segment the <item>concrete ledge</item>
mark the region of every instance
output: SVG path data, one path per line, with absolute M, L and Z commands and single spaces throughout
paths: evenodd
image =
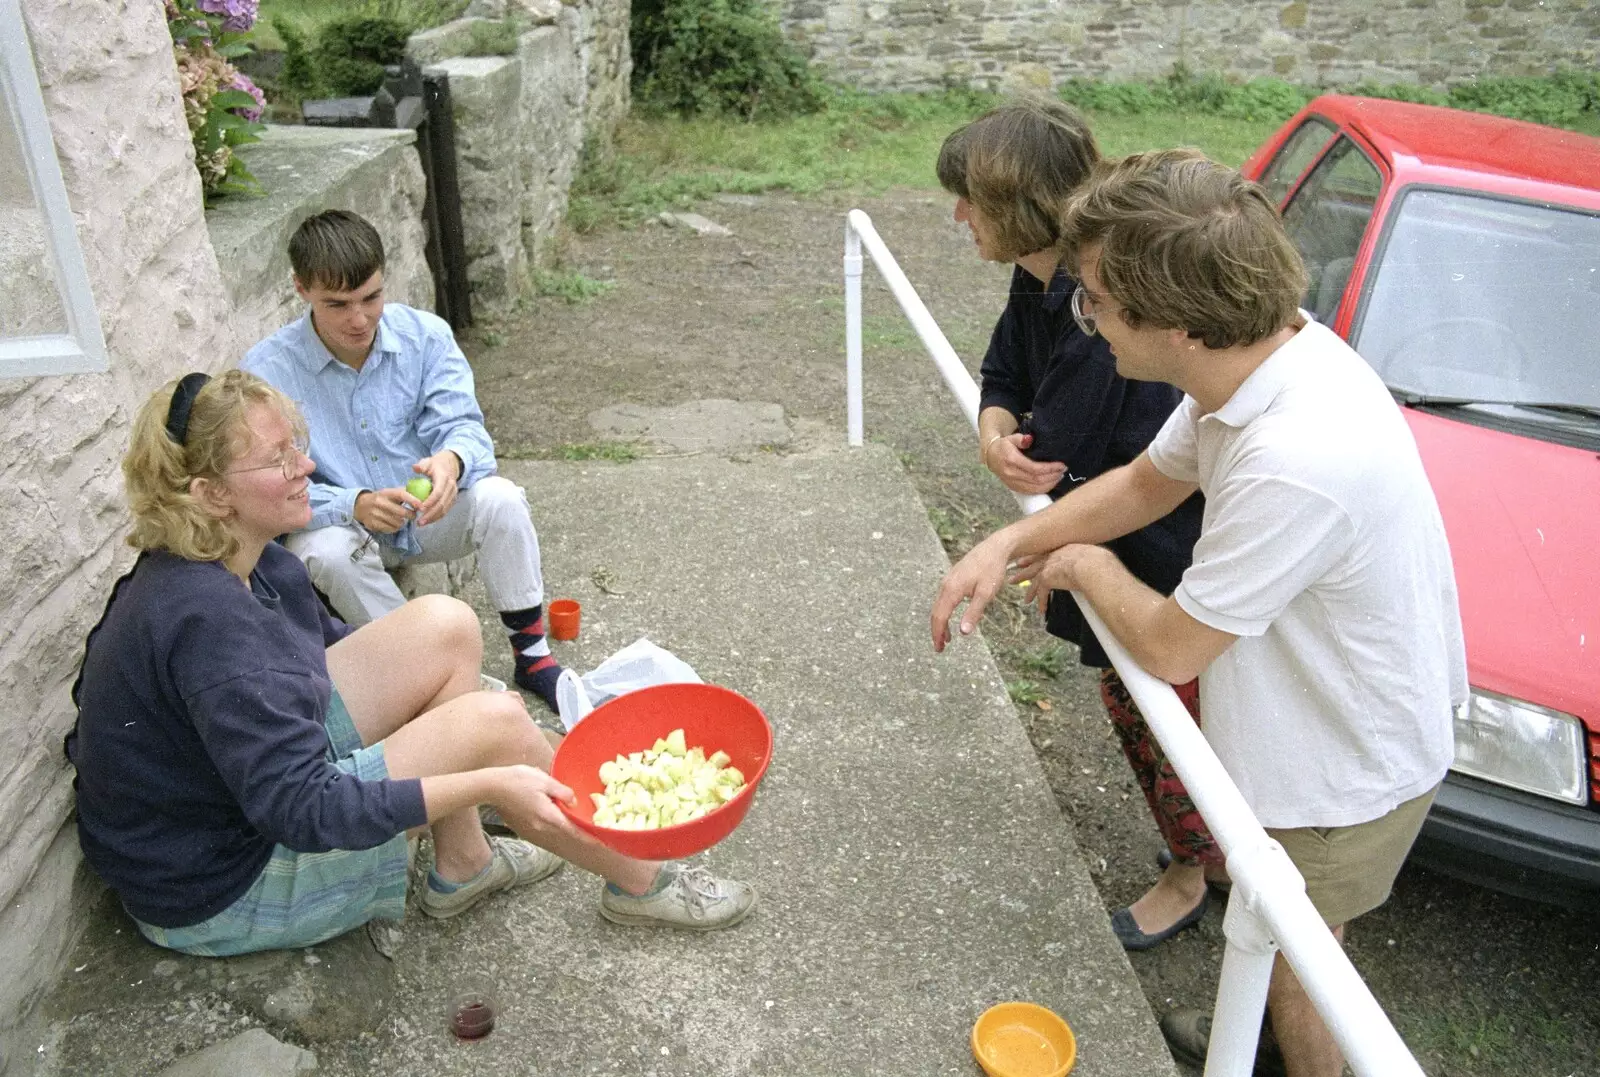
M 433 286 L 424 255 L 426 238 L 421 216 L 426 191 L 412 131 L 269 126 L 261 143 L 242 148 L 242 157 L 265 189 L 265 196 L 228 198 L 207 212 L 206 223 L 226 287 L 235 306 L 236 323 L 244 348 L 299 315 L 302 308 L 293 288 L 286 247 L 291 234 L 306 217 L 332 207 L 353 211 L 371 220 L 383 238 L 388 259 L 385 276 L 388 299 L 430 310 L 434 307 Z
M 630 464 L 505 461 L 501 472 L 527 489 L 540 532 L 547 592 L 584 603 L 582 637 L 556 646 L 558 660 L 582 671 L 643 634 L 762 706 L 777 731 L 776 756 L 744 826 L 703 858 L 712 869 L 754 883 L 762 903 L 740 928 L 708 935 L 616 928 L 597 916 L 600 882 L 577 869 L 495 899 L 447 924 L 412 915 L 400 928 L 391 998 L 382 966 L 352 961 L 350 935 L 310 951 L 217 963 L 181 960 L 141 946 L 79 947 L 78 1000 L 53 996 L 52 1076 L 145 1077 L 155 1064 L 261 1024 L 313 1042 L 325 1077 L 426 1073 L 442 1077 L 525 1077 L 528 1073 L 676 1077 L 927 1077 L 976 1073 L 967 1042 L 973 1020 L 994 1002 L 1030 999 L 1062 1013 L 1079 1038 L 1078 1077 L 1173 1077 L 1173 1064 L 986 646 L 970 638 L 935 656 L 928 641 L 927 604 L 948 561 L 892 451 L 876 446 L 854 451 L 644 459 Z M 454 984 L 475 973 L 494 979 L 501 1015 L 490 1041 L 466 1049 L 448 1034 L 444 1004 Z M 380 999 L 375 1030 L 349 1017 L 339 1029 L 297 1021 L 282 1000 L 321 998 L 307 978 L 332 969 L 323 989 Z M 468 594 L 490 639 L 500 628 L 477 583 Z M 506 672 L 508 650 L 487 651 L 491 675 Z M 272 991 L 242 983 L 259 961 Z M 102 943 L 115 922 L 102 915 L 96 930 Z M 186 986 L 151 987 L 162 975 Z

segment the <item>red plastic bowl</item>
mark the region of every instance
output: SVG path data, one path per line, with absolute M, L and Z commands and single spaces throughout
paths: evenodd
M 669 684 L 640 689 L 606 702 L 588 715 L 567 735 L 555 752 L 550 774 L 577 794 L 574 807 L 557 802 L 575 825 L 615 851 L 640 859 L 667 860 L 683 858 L 710 848 L 731 833 L 742 821 L 771 759 L 773 732 L 763 713 L 747 698 L 720 686 L 695 684 Z M 746 786 L 731 800 L 697 819 L 655 830 L 627 830 L 595 825 L 592 794 L 605 791 L 598 772 L 601 764 L 622 755 L 651 748 L 657 740 L 682 727 L 688 747 L 701 747 L 708 756 L 720 749 L 745 776 Z

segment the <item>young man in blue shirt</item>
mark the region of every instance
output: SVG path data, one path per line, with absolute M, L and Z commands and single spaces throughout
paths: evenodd
M 545 638 L 539 546 L 523 489 L 497 474 L 493 446 L 475 397 L 473 374 L 447 323 L 430 313 L 384 300 L 384 244 L 371 224 L 356 214 L 332 209 L 303 221 L 288 244 L 296 291 L 309 307 L 305 315 L 251 348 L 241 365 L 295 399 L 308 422 L 316 468 L 310 488 L 312 515 L 309 526 L 286 537 L 285 545 L 305 562 L 313 581 L 344 621 L 363 625 L 403 606 L 404 597 L 386 570 L 407 564 L 444 561 L 476 553 L 482 581 L 507 630 L 515 657 L 515 682 L 555 710 L 555 685 L 560 671 Z M 406 488 L 408 480 L 421 476 L 432 485 L 420 498 Z

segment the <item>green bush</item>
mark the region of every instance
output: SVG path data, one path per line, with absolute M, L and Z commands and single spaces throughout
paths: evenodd
M 292 21 L 275 17 L 270 24 L 283 42 L 284 59 L 278 83 L 300 101 L 320 96 L 320 82 L 310 49 L 304 36 Z
M 375 93 L 381 86 L 385 76 L 384 67 L 403 60 L 408 32 L 405 25 L 392 18 L 377 16 L 355 16 L 336 20 L 324 25 L 319 34 L 316 57 L 320 77 L 333 96 L 361 96 Z
M 634 91 L 645 109 L 687 116 L 729 114 L 749 119 L 772 118 L 815 111 L 821 103 L 821 84 L 804 59 L 783 37 L 775 10 L 761 0 L 636 0 L 630 17 L 634 52 Z
M 281 79 L 282 85 L 301 100 L 323 97 L 365 96 L 377 92 L 385 79 L 385 67 L 402 61 L 409 32 L 404 23 L 386 16 L 358 15 L 331 20 L 318 29 L 315 45 L 309 47 L 296 26 L 287 19 L 274 20 L 273 27 L 285 43 L 285 59 Z
M 1240 83 L 1230 82 L 1218 73 L 1196 76 L 1180 63 L 1165 79 L 1148 82 L 1124 82 L 1071 79 L 1060 85 L 1060 98 L 1085 110 L 1120 115 L 1139 115 L 1160 112 L 1208 114 L 1253 121 L 1288 119 L 1316 94 L 1312 89 L 1278 80 L 1262 78 Z
M 1445 106 L 1449 104 L 1448 96 L 1444 92 L 1413 84 L 1401 83 L 1379 84 L 1362 82 L 1346 91 L 1354 95 L 1432 105 Z
M 1570 126 L 1586 112 L 1600 112 L 1600 73 L 1561 70 L 1549 77 L 1486 77 L 1452 86 L 1448 95 L 1448 103 L 1454 107 L 1491 113 L 1556 126 Z

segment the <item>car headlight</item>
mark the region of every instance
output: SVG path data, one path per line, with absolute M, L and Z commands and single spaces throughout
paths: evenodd
M 1584 728 L 1575 717 L 1500 695 L 1473 689 L 1468 702 L 1457 707 L 1454 720 L 1455 752 L 1453 770 L 1510 787 L 1579 805 L 1587 804 Z

